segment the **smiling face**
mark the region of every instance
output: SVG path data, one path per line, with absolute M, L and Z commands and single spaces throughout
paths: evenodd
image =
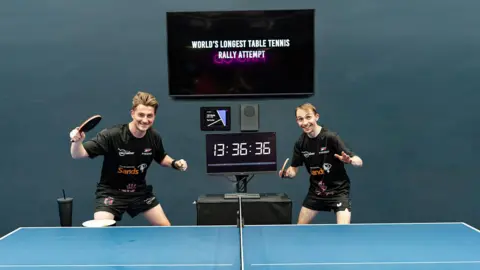
M 155 108 L 151 106 L 146 106 L 141 104 L 136 107 L 136 108 L 131 110 L 131 114 L 133 121 L 134 127 L 135 125 L 136 130 L 143 132 L 145 132 L 152 126 L 155 119 Z
M 306 104 L 301 106 L 296 109 L 296 120 L 298 125 L 303 131 L 304 132 L 310 135 L 311 134 L 315 133 L 316 130 L 318 130 L 319 126 L 317 122 L 319 118 L 319 114 L 316 111 L 315 107 L 309 104 Z
M 131 113 L 132 121 L 130 126 L 134 132 L 139 132 L 138 136 L 139 135 L 143 134 L 150 128 L 151 128 L 154 122 L 158 105 L 158 103 L 153 95 L 143 92 L 138 92 L 133 99 Z

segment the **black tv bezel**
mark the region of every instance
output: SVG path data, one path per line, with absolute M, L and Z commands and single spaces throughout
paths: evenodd
M 312 72 L 314 76 L 313 77 L 312 87 L 311 91 L 307 92 L 274 93 L 250 93 L 240 94 L 236 93 L 222 94 L 172 94 L 170 80 L 170 76 L 167 74 L 167 80 L 168 96 L 173 99 L 213 99 L 217 100 L 228 99 L 247 99 L 270 98 L 285 98 L 283 97 L 307 98 L 315 95 L 317 80 L 315 75 L 316 65 L 315 33 L 316 9 L 242 9 L 240 10 L 196 10 L 198 11 L 186 10 L 181 11 L 179 10 L 166 12 L 165 22 L 166 26 L 167 54 L 167 72 L 170 73 L 170 65 L 169 67 L 170 58 L 168 44 L 168 39 L 170 35 L 168 29 L 168 19 L 170 14 L 191 13 L 193 14 L 198 13 L 231 13 L 259 11 L 263 12 L 276 11 L 308 11 L 312 12 L 313 20 L 312 31 L 313 29 L 313 49 L 312 53 L 313 63 L 313 68 Z

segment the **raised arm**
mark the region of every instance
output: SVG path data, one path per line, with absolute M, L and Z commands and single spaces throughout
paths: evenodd
M 79 133 L 76 127 L 70 134 L 71 139 L 72 141 L 71 146 L 71 150 L 70 148 L 72 158 L 79 159 L 88 157 L 93 158 L 97 156 L 106 154 L 108 150 L 108 141 L 107 130 L 103 130 L 94 138 L 85 142 L 84 143 L 85 135 L 83 132 Z
M 362 167 L 363 165 L 363 160 L 355 153 L 348 147 L 346 145 L 343 141 L 338 134 L 336 134 L 332 136 L 332 138 L 335 149 L 335 157 L 339 159 L 341 161 L 347 164 L 350 164 L 355 167 Z

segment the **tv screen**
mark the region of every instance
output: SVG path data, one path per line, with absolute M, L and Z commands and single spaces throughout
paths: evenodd
M 176 97 L 268 96 L 285 95 L 310 95 L 314 93 L 314 10 L 264 10 L 258 11 L 173 12 L 167 12 L 168 63 L 169 77 L 169 96 Z

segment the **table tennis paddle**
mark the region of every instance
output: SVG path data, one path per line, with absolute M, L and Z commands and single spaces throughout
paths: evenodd
M 82 123 L 79 128 L 79 132 L 87 132 L 91 130 L 101 121 L 102 117 L 99 115 L 94 115 Z
M 87 132 L 91 130 L 101 121 L 102 117 L 101 115 L 94 115 L 83 122 L 79 127 L 78 133 L 79 132 Z
M 289 160 L 289 158 L 287 158 L 284 163 L 281 170 L 282 172 L 282 176 L 280 177 L 284 178 L 285 176 L 285 168 Z

